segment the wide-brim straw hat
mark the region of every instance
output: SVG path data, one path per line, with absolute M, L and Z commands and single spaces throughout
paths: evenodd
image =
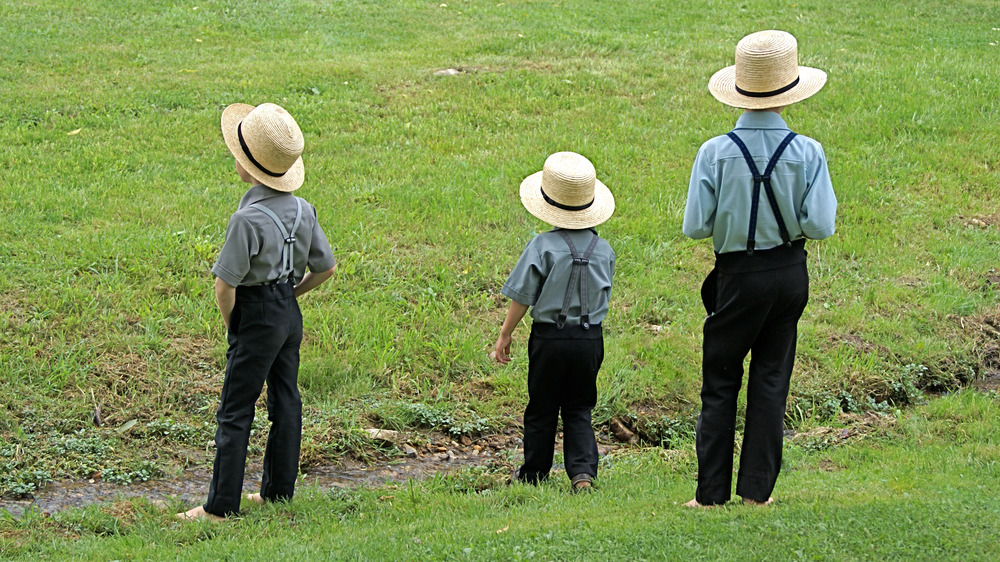
M 304 145 L 303 135 L 297 123 L 285 109 L 273 103 L 266 103 L 255 106 L 237 103 L 225 108 L 222 115 L 221 126 L 226 145 L 235 158 L 252 177 L 262 184 L 279 191 L 290 192 L 299 188 L 304 183 L 304 168 L 301 156 Z
M 555 227 L 571 229 L 582 229 L 596 226 L 606 221 L 613 214 L 615 206 L 614 197 L 606 185 L 597 179 L 594 165 L 582 155 L 571 152 L 558 152 L 549 156 L 544 163 L 542 170 L 525 178 L 520 185 L 520 196 L 523 206 L 534 216 Z
M 784 31 L 768 30 L 751 34 L 740 40 L 735 51 L 735 65 L 720 70 L 711 77 L 708 87 L 713 96 L 724 104 L 743 109 L 764 109 L 786 106 L 810 97 L 823 87 L 827 79 L 826 73 L 818 69 L 798 65 L 797 40 L 790 34 Z

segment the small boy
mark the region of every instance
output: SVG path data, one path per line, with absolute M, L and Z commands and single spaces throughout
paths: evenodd
M 252 186 L 242 197 L 238 209 L 229 220 L 225 242 L 212 271 L 216 276 L 215 289 L 218 305 L 228 332 L 227 364 L 217 417 L 216 452 L 213 473 L 206 504 L 176 515 L 182 519 L 206 518 L 218 521 L 239 511 L 249 437 L 256 401 L 266 380 L 268 418 L 272 423 L 266 444 L 260 493 L 246 496 L 254 502 L 291 500 L 297 475 L 301 435 L 301 401 L 297 386 L 302 319 L 296 298 L 323 283 L 334 274 L 335 262 L 330 246 L 318 222 L 315 208 L 306 201 L 290 194 L 304 183 L 304 171 L 301 156 L 304 145 L 302 133 L 294 119 L 279 105 L 265 103 L 256 107 L 244 104 L 229 105 L 222 114 L 222 132 L 240 179 Z
M 519 187 L 522 204 L 532 215 L 557 228 L 537 235 L 529 242 L 501 291 L 511 302 L 494 349 L 494 359 L 504 366 L 508 363 L 513 332 L 530 306 L 533 320 L 528 345 L 528 402 L 524 415 L 524 463 L 515 474 L 514 479 L 534 484 L 547 477 L 552 466 L 558 417 L 562 411 L 565 466 L 573 491 L 589 490 L 598 468 L 598 451 L 591 420 L 591 412 L 596 403 L 596 378 L 604 357 L 602 322 L 607 313 L 616 256 L 609 244 L 597 235 L 595 227 L 608 219 L 614 211 L 614 198 L 606 186 L 597 180 L 593 164 L 580 154 L 561 152 L 548 156 L 541 171 L 526 178 Z
M 794 360 L 798 321 L 808 301 L 808 279 L 804 239 L 824 239 L 833 234 L 837 206 L 822 146 L 813 139 L 790 132 L 780 115 L 783 108 L 819 92 L 827 77 L 822 70 L 799 66 L 795 37 L 783 31 L 763 31 L 746 36 L 737 44 L 735 64 L 718 72 L 710 79 L 709 90 L 720 102 L 745 110 L 731 133 L 711 139 L 701 146 L 692 170 L 682 232 L 694 239 L 713 237 L 716 263 L 701 289 L 708 316 L 704 325 L 702 407 L 696 429 L 696 448 L 699 468 L 696 495 L 688 507 L 713 506 L 730 500 L 737 398 L 742 385 L 743 361 L 751 353 L 744 432 L 736 492 L 749 505 L 768 505 L 780 469 L 785 407 Z

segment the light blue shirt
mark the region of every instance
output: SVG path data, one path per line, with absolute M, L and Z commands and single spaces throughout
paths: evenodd
M 683 222 L 683 233 L 693 239 L 712 238 L 716 253 L 746 251 L 753 185 L 753 176 L 738 146 L 728 136 L 722 135 L 709 140 L 702 145 L 696 157 L 692 170 Z M 771 175 L 771 183 L 791 240 L 827 238 L 834 233 L 837 202 L 832 186 L 823 148 L 816 140 L 798 134 L 786 148 Z M 761 173 L 789 129 L 779 114 L 769 111 L 745 112 L 738 120 L 734 130 L 747 147 Z M 762 184 L 759 198 L 755 249 L 762 250 L 782 245 L 780 231 Z

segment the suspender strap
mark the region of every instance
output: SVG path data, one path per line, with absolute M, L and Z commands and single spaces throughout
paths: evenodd
M 287 279 L 294 283 L 294 253 L 295 233 L 301 222 L 302 208 L 301 200 L 296 196 L 296 215 L 290 232 L 273 211 L 267 207 L 259 203 L 254 203 L 249 206 L 261 212 L 270 217 L 279 230 L 283 238 L 282 257 L 282 264 L 278 280 Z
M 794 132 L 790 132 L 785 136 L 768 162 L 764 174 L 760 174 L 750 153 L 746 146 L 734 132 L 730 132 L 726 135 L 738 146 L 753 176 L 753 189 L 751 203 L 750 220 L 747 243 L 747 254 L 752 255 L 754 251 L 759 198 L 761 184 L 763 184 L 768 201 L 777 222 L 783 243 L 787 247 L 791 245 L 790 238 L 771 185 L 771 174 L 782 153 L 796 135 Z
M 599 238 L 595 231 L 583 256 L 579 255 L 568 234 L 563 230 L 557 230 L 569 247 L 573 263 L 570 277 L 565 295 L 562 309 L 557 319 L 556 326 L 560 330 L 564 328 L 568 314 L 573 292 L 579 286 L 581 310 L 581 326 L 586 330 L 590 329 L 589 316 L 589 304 L 587 283 L 588 275 L 586 269 L 589 264 L 589 258 L 596 245 Z

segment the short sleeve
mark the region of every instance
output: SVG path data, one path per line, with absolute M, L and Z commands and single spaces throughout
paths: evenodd
M 682 228 L 683 233 L 692 239 L 700 239 L 709 237 L 713 235 L 715 216 L 717 205 L 717 199 L 714 181 L 714 174 L 712 158 L 707 155 L 708 149 L 708 142 L 699 150 L 692 168 Z
M 307 265 L 309 270 L 313 272 L 323 272 L 333 268 L 336 263 L 331 247 L 318 221 L 317 211 L 314 206 L 313 210 L 314 218 Z
M 799 211 L 799 221 L 803 234 L 808 238 L 817 240 L 826 238 L 834 234 L 837 205 L 837 200 L 832 185 L 824 152 L 821 146 L 817 146 L 816 152 L 807 164 L 808 182 L 808 187 Z
M 525 248 L 513 270 L 501 289 L 501 293 L 511 299 L 527 306 L 533 306 L 537 301 L 545 275 L 541 258 L 532 240 Z
M 260 242 L 255 230 L 246 218 L 237 213 L 231 216 L 228 224 L 224 243 L 217 260 L 212 268 L 212 273 L 231 286 L 239 286 L 246 277 L 250 270 L 250 259 L 260 251 Z

